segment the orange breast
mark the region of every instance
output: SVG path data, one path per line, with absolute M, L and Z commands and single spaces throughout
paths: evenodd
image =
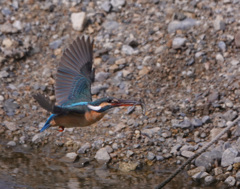
M 56 126 L 73 127 L 81 127 L 88 126 L 100 120 L 104 115 L 104 113 L 99 113 L 94 111 L 90 111 L 83 114 L 69 114 L 57 117 L 52 121 L 51 122 L 51 126 Z

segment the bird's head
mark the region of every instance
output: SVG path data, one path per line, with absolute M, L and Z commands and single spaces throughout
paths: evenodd
M 142 106 L 142 103 L 137 101 L 129 100 L 123 100 L 111 97 L 106 97 L 99 99 L 90 103 L 87 105 L 89 109 L 98 112 L 102 112 L 100 113 L 106 112 L 112 108 L 116 107 L 125 106 L 134 106 L 138 105 Z

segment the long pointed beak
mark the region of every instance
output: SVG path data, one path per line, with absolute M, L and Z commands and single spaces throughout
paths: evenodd
M 119 99 L 115 102 L 111 103 L 111 105 L 115 107 L 122 106 L 141 106 L 143 113 L 144 115 L 145 113 L 145 105 L 144 103 L 140 101 L 128 100 L 123 100 Z

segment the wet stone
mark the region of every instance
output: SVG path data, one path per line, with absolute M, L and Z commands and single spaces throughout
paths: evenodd
M 167 29 L 169 33 L 173 33 L 177 30 L 187 30 L 194 26 L 198 24 L 197 20 L 189 18 L 187 18 L 181 21 L 179 21 L 175 20 L 169 23 L 168 28 L 169 29 Z

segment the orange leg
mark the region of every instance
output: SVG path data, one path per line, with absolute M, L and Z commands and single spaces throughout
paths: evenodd
M 59 127 L 58 131 L 61 132 L 65 131 L 64 130 L 64 127 L 63 126 L 59 126 Z

